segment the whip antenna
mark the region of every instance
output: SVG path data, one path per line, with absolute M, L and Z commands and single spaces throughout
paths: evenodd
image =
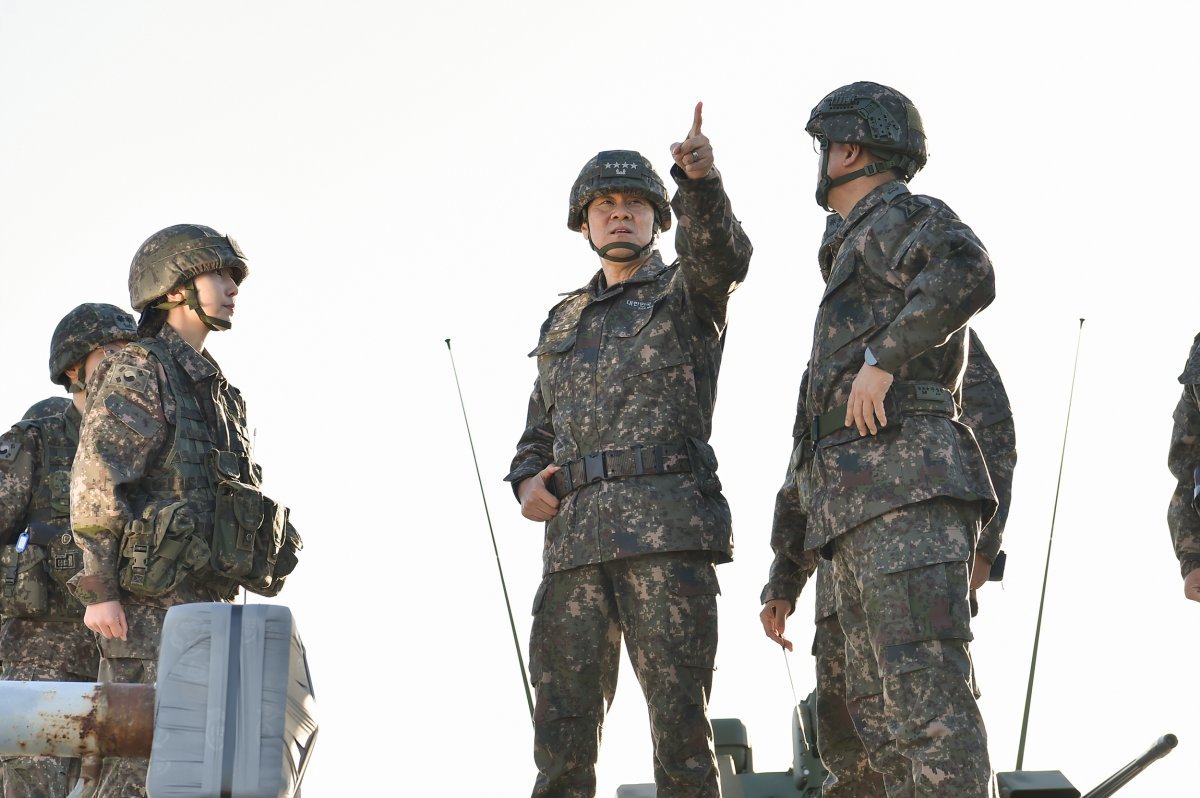
M 1079 321 L 1079 329 L 1074 364 L 1061 452 L 1057 483 L 1045 563 L 1045 567 L 1026 696 L 1016 766 L 1016 771 L 1022 769 L 1034 679 L 1043 615 L 1054 530 L 1060 491 L 1066 443 L 1074 392 L 1083 325 L 1085 321 L 1082 317 Z
M 446 338 L 445 342 L 447 346 L 457 389 L 480 490 L 500 580 L 520 669 L 521 677 L 531 718 L 534 714 L 534 706 L 516 628 L 497 545 L 474 445 L 451 346 L 450 338 Z

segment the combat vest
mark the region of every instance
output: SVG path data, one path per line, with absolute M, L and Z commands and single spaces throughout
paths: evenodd
M 6 547 L 5 558 L 14 560 L 13 566 L 33 565 L 24 576 L 43 583 L 43 588 L 33 591 L 44 593 L 45 599 L 34 602 L 17 616 L 50 620 L 77 620 L 83 617 L 84 607 L 71 596 L 66 586 L 67 581 L 83 568 L 82 553 L 75 543 L 70 528 L 70 488 L 71 468 L 78 445 L 78 426 L 66 417 L 67 410 L 62 414 L 18 422 L 15 427 L 23 430 L 36 429 L 41 441 L 40 477 L 33 487 L 25 523 L 39 522 L 57 530 L 59 534 L 48 534 L 41 530 L 33 531 L 26 539 L 24 550 L 18 553 L 14 547 Z
M 131 499 L 134 517 L 127 526 L 122 543 L 121 585 L 132 592 L 153 597 L 172 591 L 188 576 L 224 598 L 233 598 L 239 585 L 270 596 L 272 582 L 283 575 L 276 570 L 281 550 L 287 548 L 287 509 L 265 497 L 258 488 L 261 474 L 240 442 L 245 437 L 245 419 L 235 412 L 224 413 L 233 433 L 228 440 L 218 440 L 178 363 L 162 343 L 152 338 L 129 345 L 154 356 L 163 368 L 176 407 L 174 436 L 165 459 L 140 480 Z M 295 565 L 294 552 L 288 570 Z

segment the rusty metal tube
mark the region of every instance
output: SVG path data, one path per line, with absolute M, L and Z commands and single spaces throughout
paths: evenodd
M 149 757 L 153 735 L 154 689 L 153 685 L 58 682 L 7 682 L 0 682 L 0 705 L 5 709 L 0 715 L 0 755 L 82 757 L 88 755 L 132 757 Z

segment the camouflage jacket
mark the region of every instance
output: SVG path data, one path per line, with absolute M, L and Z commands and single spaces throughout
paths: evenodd
M 1017 454 L 1011 407 L 999 373 L 973 329 L 969 333 L 969 355 L 963 379 L 961 420 L 971 427 L 978 441 L 998 498 L 998 510 L 981 534 L 975 551 L 994 561 L 1000 548 L 1012 494 L 1012 482 Z M 793 435 L 793 450 L 785 480 L 777 495 L 771 535 L 771 546 L 775 556 L 768 581 L 761 594 L 761 602 L 786 598 L 794 606 L 805 584 L 819 566 L 820 556 L 816 549 L 803 549 L 808 510 L 806 502 L 810 499 L 807 470 L 812 462 L 811 437 L 803 404 L 808 372 L 802 380 Z M 832 581 L 827 576 L 817 578 L 816 617 L 818 621 L 836 613 Z
M 1174 412 L 1174 423 L 1168 457 L 1168 467 L 1178 481 L 1168 509 L 1168 524 L 1183 577 L 1200 566 L 1200 509 L 1195 506 L 1196 472 L 1200 465 L 1200 334 L 1194 341 L 1185 369 L 1178 379 L 1183 385 L 1182 395 Z
M 62 446 L 70 445 L 71 449 L 61 450 L 59 456 L 71 456 L 78 437 L 81 414 L 71 402 L 63 412 L 20 422 L 0 437 L 0 546 L 13 544 L 31 520 L 40 520 L 65 529 L 69 512 L 65 481 L 70 471 L 55 472 L 47 468 L 43 424 L 61 425 L 51 438 L 62 438 Z M 61 615 L 78 608 L 78 604 L 51 580 L 48 584 L 53 615 Z M 40 490 L 45 492 L 41 501 L 53 505 L 40 512 L 53 516 L 38 519 L 37 496 Z
M 75 538 L 84 553 L 84 570 L 72 581 L 75 593 L 86 605 L 111 600 L 164 605 L 194 601 L 215 601 L 221 598 L 207 588 L 186 580 L 176 592 L 157 598 L 137 597 L 120 590 L 118 576 L 120 544 L 126 524 L 139 513 L 139 482 L 160 471 L 172 447 L 177 404 L 162 366 L 154 355 L 133 346 L 103 361 L 92 378 L 80 436 L 80 443 L 72 471 L 71 498 L 71 520 Z M 250 445 L 246 424 L 245 405 L 240 393 L 227 382 L 215 361 L 206 352 L 198 353 L 165 323 L 156 338 L 174 359 L 179 372 L 194 385 L 194 395 L 220 449 L 248 453 Z
M 729 509 L 715 477 L 716 460 L 708 444 L 730 294 L 747 273 L 752 248 L 733 212 L 718 173 L 691 182 L 676 168 L 671 170 L 679 188 L 671 203 L 679 219 L 675 238 L 678 260 L 667 266 L 656 250 L 629 280 L 607 287 L 601 272 L 550 310 L 532 355 L 537 357 L 538 375 L 531 395 L 526 425 L 506 479 L 516 486 L 551 463 L 566 464 L 597 452 L 630 452 L 642 444 L 648 456 L 656 444 L 666 448 L 673 463 L 689 462 L 688 471 L 607 479 L 587 484 L 562 497 L 557 515 L 545 526 L 544 573 L 653 552 L 699 550 L 712 552 L 716 561 L 727 561 L 733 556 Z
M 967 321 L 994 299 L 994 277 L 988 253 L 970 229 L 940 200 L 911 194 L 903 181 L 892 181 L 874 189 L 854 207 L 830 244 L 837 249 L 815 322 L 806 407 L 809 418 L 844 408 L 868 347 L 895 380 L 888 394 L 899 397 L 913 383 L 957 397 L 967 351 Z M 818 548 L 847 531 L 894 508 L 936 497 L 949 497 L 982 503 L 985 522 L 995 513 L 995 497 L 979 447 L 967 427 L 946 415 L 906 413 L 875 436 L 859 437 L 855 429 L 842 429 L 820 439 L 814 459 L 812 511 L 807 530 L 806 548 Z

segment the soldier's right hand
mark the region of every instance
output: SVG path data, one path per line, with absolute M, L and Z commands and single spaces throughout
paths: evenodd
M 1191 600 L 1200 602 L 1200 569 L 1196 569 L 1191 571 L 1184 580 L 1184 593 L 1187 598 Z
M 787 618 L 793 610 L 792 603 L 785 599 L 774 599 L 766 603 L 760 613 L 760 617 L 765 633 L 769 639 L 782 646 L 789 651 L 793 651 L 793 644 L 783 636 Z
M 539 521 L 549 521 L 558 513 L 559 501 L 547 488 L 546 484 L 549 479 L 560 470 L 558 466 L 550 465 L 534 476 L 525 479 L 518 485 L 518 496 L 521 503 L 522 515 L 530 520 Z
M 127 640 L 128 627 L 122 605 L 119 601 L 113 600 L 90 605 L 86 608 L 84 618 L 84 626 L 108 639 L 116 638 L 122 640 Z

